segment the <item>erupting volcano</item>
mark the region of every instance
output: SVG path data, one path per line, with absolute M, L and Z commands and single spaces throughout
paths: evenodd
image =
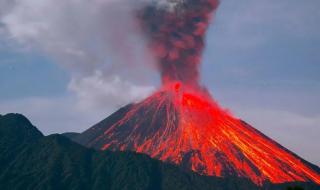
M 172 0 L 169 6 L 159 6 L 155 3 L 149 4 L 137 12 L 138 21 L 149 40 L 150 48 L 157 59 L 162 78 L 162 87 L 152 95 L 139 103 L 129 105 L 121 109 L 100 123 L 81 134 L 76 140 L 84 145 L 104 150 L 128 150 L 147 154 L 154 158 L 181 166 L 204 175 L 227 177 L 232 176 L 248 178 L 257 184 L 261 185 L 265 182 L 278 183 L 300 181 L 310 181 L 320 184 L 320 174 L 307 163 L 300 158 L 241 120 L 234 117 L 227 111 L 221 108 L 213 99 L 205 88 L 199 84 L 199 66 L 201 62 L 201 55 L 204 48 L 205 35 L 212 14 L 218 6 L 218 0 Z

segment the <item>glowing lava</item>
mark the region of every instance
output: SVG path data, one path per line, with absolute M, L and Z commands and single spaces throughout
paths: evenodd
M 176 164 L 204 175 L 221 176 L 236 176 L 249 178 L 257 184 L 262 184 L 267 181 L 274 183 L 279 183 L 295 181 L 312 181 L 320 184 L 320 175 L 309 167 L 299 158 L 278 144 L 244 122 L 231 116 L 227 111 L 223 110 L 205 93 L 202 94 L 178 83 L 165 86 L 156 93 L 140 103 L 129 106 L 121 118 L 115 122 L 108 125 L 98 125 L 83 133 L 90 134 L 91 138 L 86 145 L 95 148 L 105 150 L 129 150 L 147 154 L 154 158 L 167 162 Z

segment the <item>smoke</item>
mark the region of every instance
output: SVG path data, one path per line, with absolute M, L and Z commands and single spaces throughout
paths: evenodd
M 143 98 L 152 87 L 150 83 L 139 81 L 149 81 L 144 79 L 148 79 L 152 76 L 154 61 L 146 47 L 145 38 L 141 34 L 136 23 L 136 18 L 133 16 L 136 9 L 143 5 L 144 1 L 139 3 L 128 0 L 119 1 L 115 0 L 66 0 L 58 2 L 54 0 L 0 0 L 0 38 L 6 38 L 11 44 L 18 44 L 17 48 L 27 51 L 40 51 L 47 54 L 63 67 L 69 70 L 72 78 L 68 88 L 78 96 L 79 102 L 88 101 L 88 98 L 83 99 L 83 94 L 89 94 L 85 97 L 94 97 L 92 104 L 104 106 L 110 106 L 110 101 L 117 105 L 125 104 L 131 101 Z M 96 78 L 96 82 L 101 88 L 91 88 L 87 81 L 88 78 L 92 80 Z M 128 95 L 126 100 L 115 94 L 123 94 L 125 90 Z M 120 89 L 121 86 L 129 87 L 127 89 Z M 116 77 L 117 82 L 113 82 Z
M 163 81 L 170 80 L 179 80 L 186 83 L 198 83 L 199 75 L 199 66 L 204 45 L 205 32 L 209 22 L 211 13 L 217 6 L 217 0 L 111 0 L 66 0 L 57 2 L 53 0 L 0 0 L 0 37 L 5 38 L 27 51 L 37 50 L 46 53 L 71 72 L 71 79 L 69 89 L 77 95 L 79 102 L 92 101 L 91 105 L 110 106 L 110 101 L 117 105 L 121 105 L 143 98 L 154 89 L 150 83 L 144 81 L 154 81 L 155 72 L 160 71 Z M 126 87 L 127 100 L 117 95 L 126 90 L 118 87 Z M 93 83 L 99 84 L 99 88 L 92 88 Z
M 180 81 L 192 85 L 198 85 L 199 77 L 199 65 L 201 62 L 202 53 L 205 45 L 205 36 L 209 23 L 212 12 L 218 7 L 218 0 L 185 0 L 183 1 L 173 0 L 165 5 L 173 5 L 163 7 L 155 6 L 152 4 L 146 6 L 139 12 L 138 16 L 141 22 L 142 27 L 148 38 L 151 49 L 158 62 L 158 67 L 161 73 L 163 83 L 173 81 Z
M 70 0 L 62 1 L 58 3 L 53 0 L 45 0 L 41 1 L 33 0 L 18 0 L 9 4 L 7 0 L 3 3 L 12 9 L 2 16 L 1 20 L 11 38 L 25 44 L 44 50 L 50 54 L 62 60 L 61 64 L 67 64 L 70 66 L 85 72 L 91 72 L 100 67 L 111 66 L 117 66 L 120 64 L 135 64 L 145 59 L 138 60 L 146 52 L 137 52 L 137 50 L 143 51 L 143 39 L 138 33 L 134 24 L 132 14 L 132 6 L 124 1 L 102 0 L 85 1 L 75 0 Z

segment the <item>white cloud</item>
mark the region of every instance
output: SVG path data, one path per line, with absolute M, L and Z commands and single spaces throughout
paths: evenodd
M 121 106 L 123 106 L 129 102 L 135 102 L 144 98 L 148 95 L 154 90 L 154 86 L 139 86 L 123 80 L 117 75 L 105 76 L 100 72 L 96 72 L 95 75 L 83 78 L 72 79 L 72 80 L 69 86 L 69 89 L 76 93 L 78 100 L 78 106 L 85 110 L 89 108 L 94 109 L 100 110 L 109 107 L 115 108 Z
M 151 77 L 147 74 L 154 72 L 154 62 L 150 56 L 145 45 L 145 41 L 136 26 L 132 12 L 137 4 L 127 0 L 120 1 L 112 0 L 94 0 L 90 1 L 72 0 L 59 1 L 59 4 L 54 0 L 20 0 L 14 1 L 0 0 L 1 9 L 0 20 L 2 31 L 0 35 L 12 41 L 12 45 L 17 42 L 27 50 L 37 49 L 50 56 L 58 63 L 70 71 L 72 80 L 70 81 L 69 90 L 76 95 L 78 100 L 77 104 L 85 109 L 87 107 L 99 109 L 103 107 L 113 108 L 117 105 L 123 105 L 139 98 L 143 97 L 152 90 L 151 85 L 145 79 L 142 84 L 138 79 Z
M 0 114 L 13 113 L 19 113 L 23 114 L 41 131 L 46 134 L 69 132 L 81 132 L 87 129 L 101 120 L 107 117 L 121 107 L 141 99 L 145 97 L 155 89 L 151 86 L 138 86 L 123 80 L 115 75 L 107 78 L 98 72 L 94 75 L 83 78 L 73 78 L 69 86 L 71 93 L 58 97 L 28 97 L 24 98 L 0 101 Z
M 132 7 L 124 3 L 108 0 L 103 1 L 101 0 L 88 1 L 70 0 L 62 1 L 58 3 L 53 0 L 45 0 L 41 1 L 35 0 L 19 0 L 10 12 L 4 15 L 0 18 L 5 27 L 9 37 L 13 40 L 18 41 L 27 46 L 31 46 L 40 49 L 57 58 L 58 62 L 68 66 L 73 70 L 77 69 L 83 72 L 95 72 L 95 70 L 113 66 L 114 65 L 138 65 L 145 60 L 146 53 L 144 47 L 144 41 L 142 37 L 139 33 L 134 23 L 132 15 Z

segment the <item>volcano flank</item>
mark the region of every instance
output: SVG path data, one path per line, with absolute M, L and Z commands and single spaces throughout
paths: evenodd
M 128 105 L 101 122 L 79 135 L 75 141 L 95 149 L 121 151 L 132 151 L 147 154 L 154 158 L 189 169 L 204 175 L 224 177 L 231 176 L 250 178 L 256 184 L 261 185 L 267 182 L 275 183 L 294 182 L 299 181 L 320 183 L 320 173 L 312 169 L 312 165 L 308 164 L 300 158 L 241 120 L 235 118 L 226 111 L 221 109 L 207 93 L 198 93 L 177 83 L 165 86 L 160 90 L 140 103 Z
M 178 165 L 185 169 L 192 170 L 200 174 L 211 176 L 226 177 L 230 176 L 235 177 L 247 178 L 259 185 L 266 183 L 305 182 L 312 182 L 320 184 L 320 174 L 318 169 L 300 158 L 241 120 L 234 117 L 227 111 L 221 108 L 214 100 L 205 88 L 199 84 L 199 67 L 205 43 L 205 34 L 210 22 L 212 14 L 218 6 L 218 0 L 189 0 L 177 1 L 173 8 L 159 7 L 152 3 L 137 11 L 137 19 L 144 33 L 148 40 L 150 49 L 157 61 L 157 65 L 162 78 L 162 86 L 152 95 L 139 103 L 131 104 L 121 109 L 106 119 L 79 135 L 74 140 L 88 147 L 104 150 L 125 151 L 132 151 L 146 154 L 162 161 Z

